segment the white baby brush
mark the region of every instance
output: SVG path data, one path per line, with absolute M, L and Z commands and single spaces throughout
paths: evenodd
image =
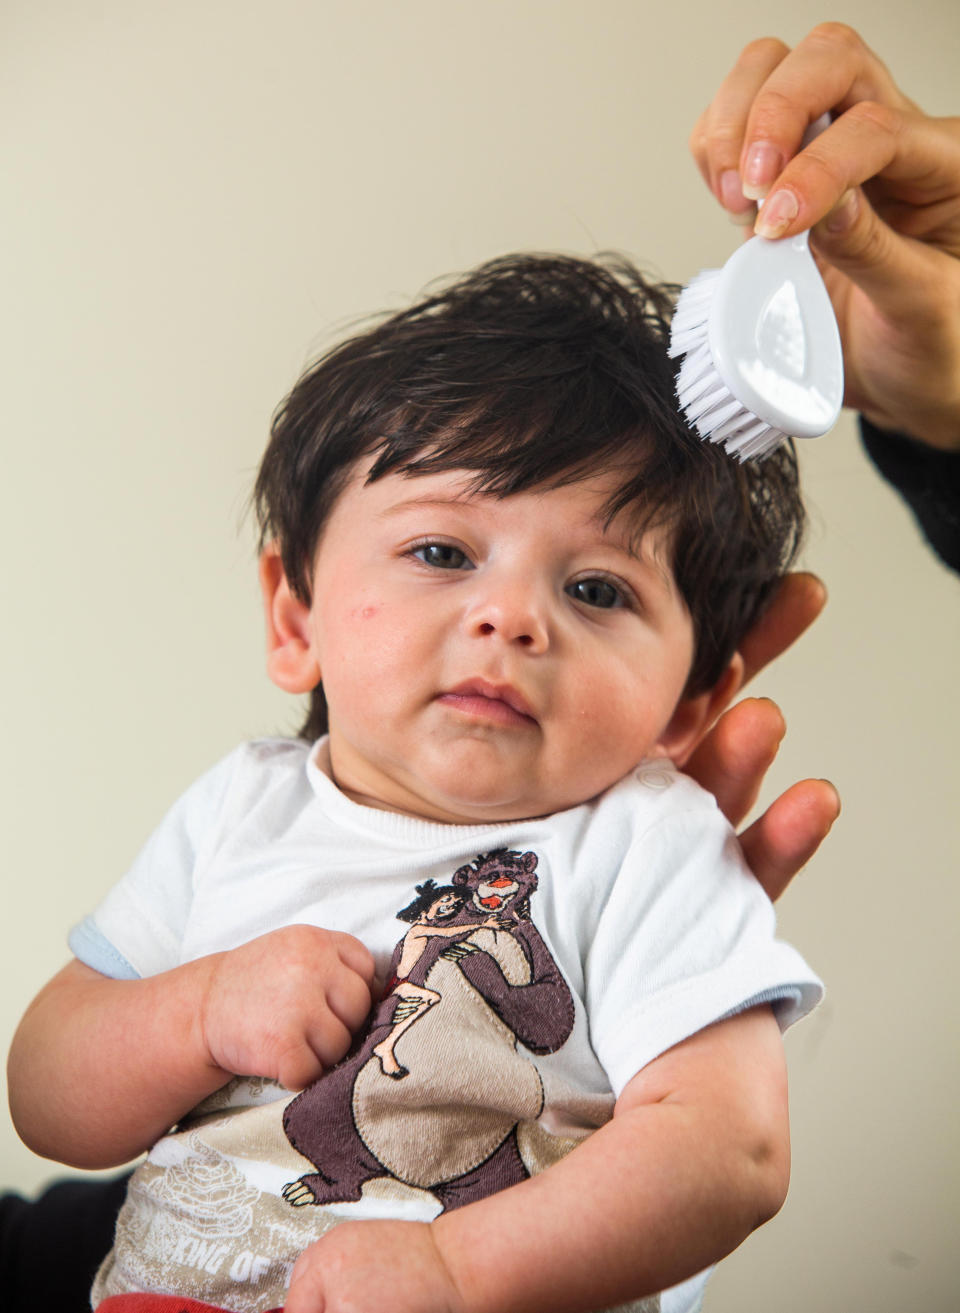
M 809 249 L 808 231 L 790 238 L 770 240 L 755 235 L 742 245 L 721 269 L 701 271 L 680 294 L 673 320 L 669 356 L 685 356 L 676 383 L 680 409 L 702 438 L 715 442 L 742 461 L 767 455 L 787 436 L 802 438 L 821 436 L 835 424 L 843 400 L 843 364 L 839 332 L 830 299 Z M 808 128 L 804 146 L 830 124 L 827 114 Z

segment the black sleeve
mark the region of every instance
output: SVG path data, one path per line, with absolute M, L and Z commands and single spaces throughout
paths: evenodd
M 960 573 L 960 452 L 938 450 L 902 434 L 879 430 L 861 415 L 860 422 L 862 441 L 868 455 L 881 474 L 900 494 L 911 509 L 928 543 L 946 565 Z
M 80 1178 L 58 1181 L 33 1201 L 12 1193 L 0 1196 L 0 1307 L 6 1313 L 36 1313 L 40 1310 L 54 1310 L 58 1313 L 90 1313 L 90 1289 L 96 1271 L 112 1245 L 116 1218 L 125 1196 L 128 1174 L 118 1178 Z

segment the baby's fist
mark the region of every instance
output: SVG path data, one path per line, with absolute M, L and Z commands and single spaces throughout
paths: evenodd
M 340 1223 L 302 1253 L 294 1268 L 283 1313 L 463 1313 L 463 1304 L 456 1285 L 436 1245 L 432 1228 L 428 1223 L 371 1220 Z
M 265 1076 L 292 1090 L 302 1089 L 347 1053 L 352 1037 L 369 1015 L 375 962 L 366 948 L 352 936 L 307 925 L 294 925 L 270 932 L 235 949 L 211 956 L 207 986 L 201 1002 L 200 1024 L 210 1063 L 232 1074 Z

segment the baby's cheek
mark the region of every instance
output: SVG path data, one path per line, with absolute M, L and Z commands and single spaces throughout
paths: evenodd
M 617 685 L 609 688 L 596 699 L 592 715 L 588 712 L 585 722 L 593 754 L 613 767 L 625 772 L 648 751 L 655 741 L 661 726 L 657 708 L 651 705 L 641 684 L 634 680 L 632 687 Z
M 426 667 L 421 634 L 416 625 L 408 624 L 402 611 L 377 596 L 365 596 L 333 617 L 328 628 L 327 669 L 331 672 L 330 691 L 334 697 L 349 698 L 352 714 L 372 717 L 397 709 L 416 696 Z
M 347 618 L 349 622 L 362 624 L 373 619 L 379 614 L 382 609 L 382 603 L 368 603 L 350 610 Z

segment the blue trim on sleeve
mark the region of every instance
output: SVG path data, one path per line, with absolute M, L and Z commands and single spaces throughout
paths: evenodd
M 783 984 L 761 990 L 723 1014 L 719 1020 L 726 1020 L 750 1009 L 765 1004 L 771 1005 L 782 1030 L 810 1012 L 821 1001 L 824 991 L 822 985 L 811 982 L 799 984 Z
M 110 978 L 128 980 L 140 979 L 140 974 L 128 960 L 119 953 L 102 933 L 90 916 L 73 928 L 68 937 L 68 944 L 77 959 L 93 969 Z

